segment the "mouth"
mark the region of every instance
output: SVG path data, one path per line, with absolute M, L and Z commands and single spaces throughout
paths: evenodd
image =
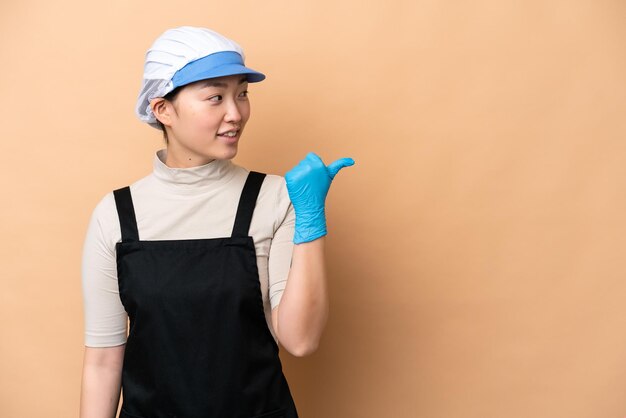
M 240 134 L 240 129 L 231 129 L 233 130 L 224 131 L 220 133 L 217 134 L 217 136 L 228 138 L 235 138 L 239 136 Z

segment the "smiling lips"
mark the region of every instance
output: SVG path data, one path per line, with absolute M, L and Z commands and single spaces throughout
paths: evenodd
M 239 129 L 235 129 L 237 130 L 231 130 L 220 133 L 218 133 L 218 136 L 233 137 L 237 136 L 239 132 Z
M 216 135 L 224 139 L 224 142 L 228 144 L 234 144 L 238 142 L 239 140 L 240 133 L 241 129 L 237 129 L 233 130 L 227 131 Z

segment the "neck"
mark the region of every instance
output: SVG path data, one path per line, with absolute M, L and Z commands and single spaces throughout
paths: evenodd
M 157 151 L 154 157 L 153 167 L 154 167 L 153 173 L 155 178 L 159 184 L 174 193 L 185 194 L 192 194 L 201 193 L 205 190 L 216 187 L 229 181 L 236 172 L 234 163 L 227 159 L 214 159 L 205 164 L 191 167 L 171 167 L 166 163 L 168 155 L 168 149 L 164 148 Z

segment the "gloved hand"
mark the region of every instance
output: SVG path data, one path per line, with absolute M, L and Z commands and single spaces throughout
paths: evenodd
M 285 174 L 285 178 L 289 196 L 294 208 L 296 217 L 295 222 L 294 243 L 297 244 L 314 240 L 327 234 L 325 212 L 325 200 L 332 180 L 342 167 L 354 165 L 353 158 L 342 158 L 332 163 L 327 167 L 316 153 L 310 152 L 297 165 Z

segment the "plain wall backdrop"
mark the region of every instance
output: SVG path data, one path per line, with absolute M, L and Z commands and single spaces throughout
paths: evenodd
M 82 246 L 90 213 L 103 194 L 150 174 L 153 152 L 164 145 L 159 132 L 140 122 L 133 113 L 140 85 L 145 51 L 165 29 L 181 25 L 208 26 L 242 44 L 248 65 L 268 75 L 264 82 L 250 85 L 251 116 L 234 161 L 248 168 L 283 175 L 311 150 L 327 162 L 350 156 L 357 163 L 340 171 L 327 197 L 330 318 L 318 352 L 300 359 L 281 351 L 284 368 L 302 418 L 458 418 L 590 418 L 626 416 L 626 355 L 626 221 L 626 4 L 623 0 L 331 1 L 82 1 L 2 0 L 0 7 L 0 104 L 2 160 L 0 336 L 0 416 L 4 418 L 77 417 L 83 356 L 83 319 L 80 270 Z

